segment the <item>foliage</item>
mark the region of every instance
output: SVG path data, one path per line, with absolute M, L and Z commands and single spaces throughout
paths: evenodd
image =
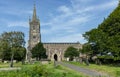
M 58 66 L 57 68 L 53 68 L 55 67 L 51 64 L 45 65 L 35 64 L 37 65 L 24 65 L 21 70 L 11 71 L 0 71 L 0 77 L 86 77 L 82 75 L 81 76 L 78 72 L 77 74 L 76 72 L 71 70 L 67 68 L 62 67 L 64 66 Z
M 24 47 L 16 47 L 16 51 L 18 51 L 14 53 L 15 55 L 14 54 L 14 59 L 20 61 L 25 59 L 26 53 L 26 48 Z
M 25 58 L 26 50 L 24 46 L 25 46 L 24 33 L 20 32 L 14 32 L 16 31 L 12 32 L 5 32 L 0 35 L 0 43 L 1 41 L 0 46 L 0 58 L 3 60 L 9 60 L 11 59 L 14 60 L 12 59 L 21 60 Z
M 84 44 L 82 49 L 80 51 L 81 53 L 85 53 L 90 54 L 88 53 L 93 53 L 92 47 L 89 43 L 85 43 L 87 44 Z
M 75 57 L 78 57 L 79 56 L 79 52 L 78 49 L 77 49 L 73 47 L 68 47 L 64 54 L 65 57 L 69 57 L 71 60 Z
M 7 62 L 9 63 L 5 63 L 1 62 L 0 64 L 0 68 L 9 68 L 10 67 L 9 64 L 11 63 Z M 16 62 L 15 64 L 14 62 L 14 67 L 21 67 L 22 65 L 22 63 L 20 62 Z
M 7 42 L 4 42 L 0 40 L 1 44 L 0 42 L 0 58 L 3 60 L 10 60 L 11 52 L 10 54 L 11 50 Z
M 37 59 L 38 60 L 42 59 L 43 58 L 47 58 L 46 51 L 46 50 L 43 46 L 43 44 L 39 42 L 36 46 L 32 48 L 31 53 L 32 53 L 32 57 Z
M 92 48 L 91 46 L 93 53 L 91 54 L 97 54 L 99 53 L 100 54 L 105 52 L 110 53 L 115 57 L 112 59 L 115 60 L 117 59 L 114 59 L 114 58 L 119 57 L 120 57 L 120 32 L 119 33 L 120 29 L 120 5 L 118 5 L 118 7 L 105 19 L 104 20 L 98 27 L 98 28 L 90 30 L 91 31 L 87 32 L 84 34 L 83 35 L 88 42 L 88 44 L 92 46 Z M 105 57 L 103 58 L 107 58 L 109 57 Z M 120 60 L 120 58 L 118 59 L 117 60 Z M 87 47 L 84 48 L 87 49 Z M 96 51 L 97 53 L 95 53 Z

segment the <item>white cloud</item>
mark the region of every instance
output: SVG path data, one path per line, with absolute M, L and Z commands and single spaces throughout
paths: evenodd
M 117 6 L 118 1 L 109 1 L 111 2 L 104 3 L 99 5 L 91 6 L 91 10 L 104 10 L 115 7 L 116 6 Z
M 51 18 L 49 22 L 46 22 L 46 25 L 48 25 L 52 27 L 47 31 L 48 30 L 43 30 L 43 35 L 45 32 L 45 34 L 49 33 L 48 34 L 58 33 L 56 32 L 63 31 L 62 33 L 66 32 L 66 34 L 72 34 L 70 35 L 65 35 L 61 37 L 60 38 L 57 34 L 56 39 L 55 37 L 51 40 L 49 41 L 53 41 L 52 42 L 56 40 L 58 42 L 64 42 L 79 41 L 81 42 L 85 40 L 83 38 L 80 33 L 79 35 L 78 32 L 77 32 L 84 23 L 87 23 L 93 19 L 93 17 L 96 17 L 91 15 L 90 16 L 89 12 L 94 11 L 103 11 L 112 7 L 116 6 L 118 1 L 110 1 L 102 4 L 89 6 L 81 7 L 82 2 L 83 3 L 87 3 L 88 1 L 90 2 L 91 0 L 71 0 L 71 4 L 73 5 L 69 6 L 63 5 L 58 7 L 58 9 L 56 11 L 60 14 L 55 16 L 53 13 L 50 17 L 51 17 Z M 77 34 L 74 34 L 75 33 Z M 74 37 L 76 38 L 73 38 Z
M 65 13 L 70 13 L 71 12 L 70 8 L 69 8 L 65 6 L 60 6 L 58 9 L 58 11 Z
M 25 28 L 29 27 L 29 23 L 28 22 L 19 20 L 20 21 L 16 20 L 17 21 L 13 20 L 12 21 L 8 19 L 0 19 L 0 22 L 4 25 L 8 27 L 17 27 L 15 26 L 27 27 Z
M 47 23 L 41 22 L 41 24 L 39 25 L 43 26 L 47 26 L 53 24 L 49 22 Z
M 24 18 L 25 19 L 26 18 L 25 15 L 27 16 L 33 13 L 31 12 L 33 11 L 21 10 L 17 10 L 11 11 L 13 10 L 9 11 L 11 10 L 5 10 L 1 12 L 4 13 L 11 15 L 14 15 L 13 18 L 9 19 L 10 18 L 6 19 L 8 18 L 2 18 L 0 21 L 5 25 L 9 27 L 19 26 L 24 27 L 30 27 L 28 25 L 30 24 L 26 21 L 21 20 L 23 21 L 19 20 Z M 14 20 L 15 17 L 18 17 L 18 19 Z
M 51 18 L 52 20 L 48 22 L 42 23 L 41 26 L 50 25 L 52 27 L 51 30 L 54 31 L 60 30 L 64 28 L 64 29 L 68 30 L 69 33 L 69 28 L 73 28 L 75 26 L 79 25 L 79 26 L 84 23 L 88 21 L 89 21 L 89 19 L 91 16 L 87 13 L 85 12 L 96 10 L 94 9 L 102 10 L 112 7 L 116 5 L 118 1 L 117 0 L 115 1 L 108 2 L 103 4 L 91 6 L 86 7 L 83 9 L 78 9 L 81 7 L 76 5 L 80 5 L 82 1 L 83 2 L 89 2 L 85 0 L 71 0 L 72 6 L 72 7 L 65 6 L 65 5 L 58 7 L 57 11 L 59 12 L 63 12 L 61 14 L 54 17 L 54 16 Z M 20 16 L 23 14 L 30 15 L 28 14 L 32 14 L 32 10 L 30 11 L 24 11 L 26 10 L 22 11 L 24 10 L 21 11 L 17 10 L 11 11 L 7 10 L 9 11 L 3 11 L 6 13 L 12 14 Z M 17 21 L 18 22 L 12 22 L 8 23 L 8 25 L 9 27 L 16 26 L 28 27 L 28 22 L 24 21 L 25 22 L 21 22 Z M 78 7 L 79 8 L 74 8 L 74 7 Z M 84 14 L 86 15 L 83 15 Z
M 98 10 L 102 10 L 113 7 L 114 6 L 116 6 L 117 2 L 118 1 L 113 1 L 105 3 L 98 5 L 88 6 L 83 9 L 80 9 L 80 7 L 76 9 L 74 8 L 72 8 L 78 4 L 81 5 L 79 4 L 83 4 L 79 2 L 86 2 L 88 1 L 80 0 L 71 0 L 72 4 L 73 4 L 72 7 L 66 6 L 65 5 L 58 7 L 58 11 L 57 9 L 58 12 L 62 12 L 62 13 L 56 16 L 52 16 L 50 21 L 43 24 L 45 25 L 49 25 L 53 28 L 51 28 L 52 32 L 54 30 L 58 31 L 56 30 L 60 30 L 64 28 L 65 29 L 72 27 L 73 28 L 76 26 L 82 26 L 80 25 L 87 22 L 91 19 L 89 18 L 92 17 L 89 13 L 91 11 Z
M 108 3 L 103 5 L 103 6 L 100 7 L 103 8 L 110 8 L 118 5 L 118 1 L 116 0 L 117 1 L 112 1 Z
M 81 44 L 82 42 L 82 44 L 86 42 L 82 36 L 82 34 L 72 34 L 74 35 L 69 35 L 62 37 L 55 37 L 48 41 L 51 42 L 76 42 L 80 41 Z
M 73 8 L 76 9 L 82 9 L 86 7 L 87 7 L 87 5 L 91 2 L 96 1 L 94 0 L 70 0 Z
M 56 16 L 52 16 L 49 22 L 47 22 L 41 25 L 50 25 L 51 27 L 51 29 L 49 29 L 48 33 L 52 32 L 51 33 L 54 31 L 65 30 L 67 32 L 73 32 L 75 28 L 81 26 L 81 24 L 85 23 L 86 22 L 90 19 L 91 16 L 89 15 L 85 15 L 81 13 L 76 12 L 79 10 L 74 10 L 73 8 L 66 6 L 62 6 L 58 7 L 57 11 L 60 12 L 61 12 L 61 14 Z M 73 31 L 70 31 L 71 30 Z
M 28 25 L 28 22 L 21 21 L 17 22 L 19 21 L 16 21 L 12 22 L 7 22 L 8 27 L 20 26 L 24 27 L 28 27 L 29 23 Z
M 106 0 L 107 1 L 105 2 L 104 2 L 105 0 L 103 0 L 103 1 L 104 3 L 95 5 L 94 6 L 93 2 L 99 2 L 95 0 L 71 0 L 72 7 L 75 9 L 84 8 L 92 7 L 99 8 L 97 7 L 104 8 L 102 7 L 107 8 L 109 8 L 115 6 L 117 3 L 118 5 L 118 0 L 109 0 L 109 2 Z M 89 6 L 90 2 L 92 4 L 93 5 Z M 102 2 L 102 0 L 100 1 Z
M 21 17 L 23 15 L 31 15 L 33 12 L 30 10 L 4 10 L 3 13 L 11 15 L 20 16 Z

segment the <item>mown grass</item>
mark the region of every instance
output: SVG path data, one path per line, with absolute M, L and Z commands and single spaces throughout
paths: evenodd
M 53 76 L 50 77 L 89 77 L 87 75 L 84 75 L 85 74 L 80 73 L 68 68 L 60 65 L 57 66 L 55 67 L 52 65 L 46 68 L 49 68 L 51 70 L 51 69 L 54 69 L 53 72 L 54 73 Z M 56 75 L 55 74 L 56 74 Z M 55 75 L 55 76 L 54 76 Z
M 31 65 L 29 64 L 21 66 L 21 70 L 9 71 L 1 71 L 0 73 L 0 77 L 88 77 L 84 75 L 72 70 L 65 67 L 59 65 L 55 67 L 54 67 L 52 63 L 50 64 L 43 65 L 39 63 L 38 63 Z
M 0 63 L 0 68 L 5 68 L 10 67 L 10 63 Z M 22 65 L 22 63 L 20 62 L 16 62 L 18 63 L 14 63 L 14 67 L 21 67 Z
M 120 67 L 111 66 L 107 65 L 101 65 L 91 64 L 88 66 L 85 64 L 84 63 L 82 64 L 79 62 L 66 62 L 72 64 L 85 68 L 96 71 L 103 73 L 105 73 L 109 75 L 111 77 L 120 77 Z

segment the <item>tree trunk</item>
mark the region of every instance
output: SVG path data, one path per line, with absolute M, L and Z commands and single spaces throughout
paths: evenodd
M 13 67 L 13 63 L 14 53 L 12 53 L 11 60 L 10 67 Z
M 22 65 L 26 64 L 25 63 L 25 60 L 23 58 L 22 60 Z

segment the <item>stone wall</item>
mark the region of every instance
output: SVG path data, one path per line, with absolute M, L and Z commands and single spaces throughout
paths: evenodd
M 83 46 L 79 43 L 43 43 L 44 47 L 45 47 L 47 52 L 45 53 L 48 55 L 48 59 L 51 59 L 49 60 L 54 61 L 56 59 L 58 61 L 65 60 L 64 55 L 64 53 L 68 47 L 72 46 L 78 49 L 81 49 L 82 47 Z

